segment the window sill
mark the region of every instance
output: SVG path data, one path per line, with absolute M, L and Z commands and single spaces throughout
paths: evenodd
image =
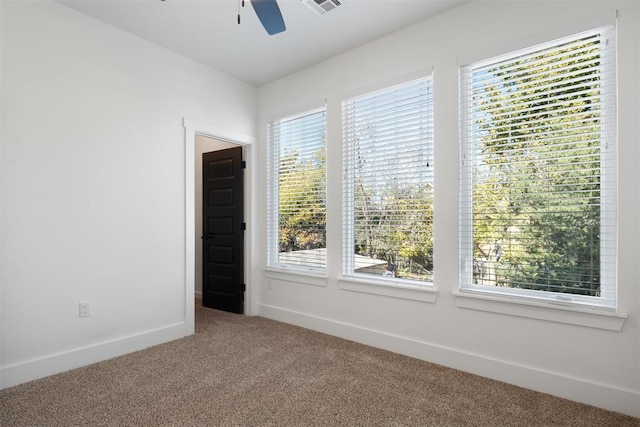
M 618 313 L 601 310 L 570 306 L 562 306 L 540 301 L 528 301 L 520 299 L 476 293 L 458 291 L 453 293 L 458 307 L 502 314 L 536 319 L 614 331 L 621 331 L 627 315 L 623 313 Z
M 265 267 L 264 270 L 266 278 L 271 279 L 299 284 L 309 285 L 322 287 L 326 287 L 328 282 L 328 275 L 300 269 L 291 268 L 287 268 Z
M 438 291 L 431 286 L 413 285 L 391 280 L 386 281 L 357 277 L 343 277 L 338 280 L 338 284 L 341 289 L 349 291 L 366 293 L 384 296 L 430 303 L 435 303 L 437 298 Z

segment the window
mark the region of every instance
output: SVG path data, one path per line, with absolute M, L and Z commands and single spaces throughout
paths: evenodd
M 326 265 L 326 111 L 322 109 L 291 118 L 271 122 L 268 127 L 269 172 L 268 181 L 268 266 L 290 266 L 302 268 L 323 269 Z
M 499 294 L 517 298 L 538 298 L 570 305 L 588 305 L 615 308 L 616 302 L 616 100 L 614 31 L 612 27 L 605 27 L 466 66 L 461 69 L 461 137 L 460 222 L 461 290 Z
M 432 280 L 433 260 L 433 126 L 432 78 L 426 78 L 359 96 L 343 102 L 343 160 L 344 164 L 343 213 L 343 274 L 398 280 L 403 279 L 417 281 L 423 284 Z

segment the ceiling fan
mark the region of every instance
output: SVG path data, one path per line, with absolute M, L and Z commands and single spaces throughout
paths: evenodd
M 258 18 L 269 35 L 273 35 L 285 31 L 286 28 L 282 14 L 276 0 L 250 0 L 252 6 Z M 341 5 L 346 0 L 300 0 L 313 11 L 321 15 L 330 11 Z M 240 0 L 243 8 L 246 0 Z M 240 13 L 238 13 L 238 24 L 240 24 Z
M 286 28 L 282 14 L 276 0 L 249 0 L 258 18 L 269 35 L 273 35 L 285 31 Z M 245 4 L 245 0 L 241 0 L 242 6 L 243 8 Z M 238 13 L 238 24 L 240 24 L 240 13 Z

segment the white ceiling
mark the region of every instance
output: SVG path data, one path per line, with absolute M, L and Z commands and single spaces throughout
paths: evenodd
M 244 8 L 240 8 L 241 24 L 237 23 L 239 0 L 56 0 L 64 5 L 217 69 L 253 85 L 258 86 L 296 71 L 465 3 L 470 0 L 344 0 L 343 4 L 329 13 L 318 15 L 299 0 L 278 0 L 287 28 L 285 32 L 270 36 L 264 30 L 248 0 Z

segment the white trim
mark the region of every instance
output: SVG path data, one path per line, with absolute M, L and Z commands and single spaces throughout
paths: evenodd
M 435 303 L 437 298 L 438 292 L 433 286 L 412 284 L 398 279 L 377 280 L 363 277 L 343 277 L 338 280 L 338 284 L 341 289 L 348 291 L 366 293 L 390 297 L 405 299 L 430 303 Z
M 0 368 L 0 389 L 13 386 L 105 360 L 185 337 L 193 333 L 191 325 L 187 322 L 182 322 L 163 327 L 91 345 L 6 366 Z M 193 297 L 190 304 L 193 306 Z
M 515 298 L 505 294 L 495 295 L 485 295 L 465 291 L 453 293 L 458 307 L 522 317 L 575 325 L 614 331 L 621 331 L 627 315 L 623 313 L 619 313 L 603 310 L 584 308 L 571 305 L 565 305 L 560 301 L 556 303 L 549 301 L 533 301 Z
M 194 306 L 195 284 L 195 160 L 195 135 L 202 135 L 244 147 L 244 155 L 248 159 L 245 171 L 244 214 L 247 227 L 245 234 L 244 256 L 245 260 L 244 273 L 246 286 L 245 301 L 245 315 L 255 315 L 257 308 L 256 303 L 258 290 L 251 287 L 254 282 L 251 276 L 252 220 L 253 176 L 251 172 L 256 162 L 256 152 L 251 149 L 256 139 L 252 136 L 219 128 L 200 122 L 184 118 L 183 123 L 185 130 L 185 303 L 185 320 L 194 334 L 195 328 L 195 311 Z
M 249 135 L 225 129 L 221 129 L 201 122 L 185 118 L 183 121 L 183 125 L 185 129 L 189 129 L 193 131 L 197 134 L 207 136 L 227 142 L 233 143 L 233 144 L 246 146 L 254 144 L 256 139 L 254 136 Z
M 195 290 L 195 167 L 194 163 L 195 153 L 195 132 L 194 128 L 189 128 L 185 126 L 185 216 L 185 291 L 184 295 L 185 303 L 184 313 L 185 319 L 191 334 L 195 333 L 195 310 L 193 298 Z
M 419 359 L 526 388 L 640 418 L 640 393 L 636 390 L 624 389 L 605 384 L 597 383 L 523 365 L 510 363 L 457 349 L 437 345 L 411 338 L 388 333 L 326 318 L 311 315 L 270 305 L 259 304 L 259 315 L 275 320 L 295 325 Z

